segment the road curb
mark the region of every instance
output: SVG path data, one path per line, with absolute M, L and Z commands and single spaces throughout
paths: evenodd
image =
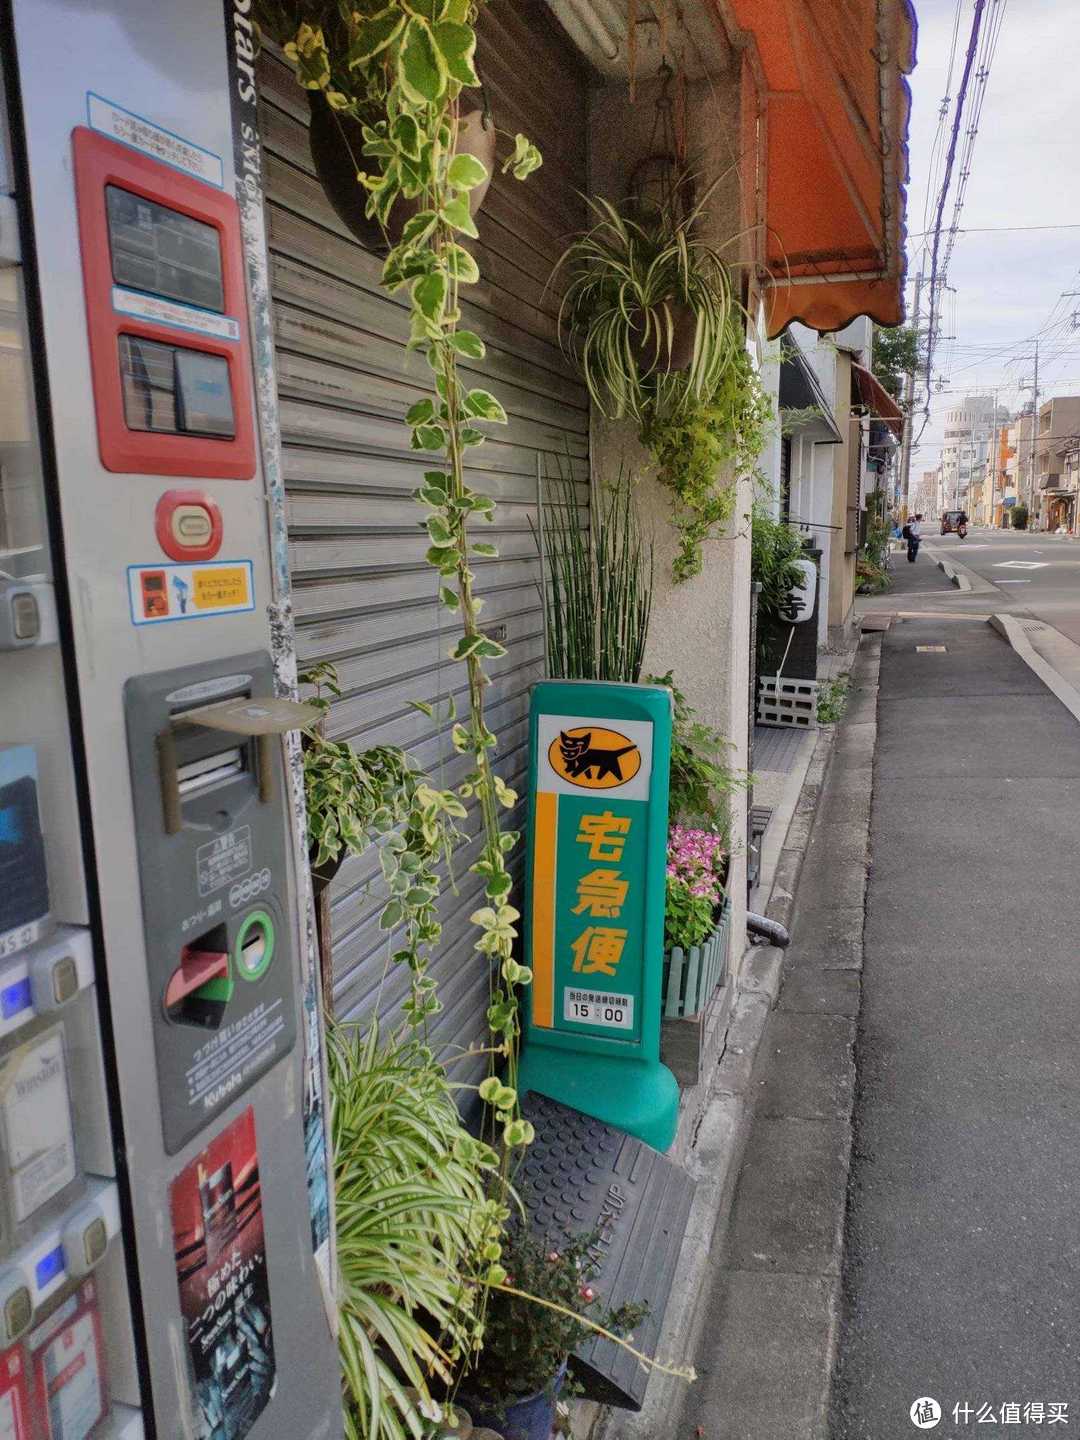
M 707 1257 L 723 1247 L 731 1216 L 732 1202 L 753 1117 L 752 1073 L 770 1014 L 778 1001 L 783 953 L 770 947 L 756 947 L 743 961 L 739 989 L 689 1164 L 698 1181 L 656 1354 L 661 1361 L 689 1364 L 698 1351 L 708 1310 L 710 1273 Z M 826 778 L 840 725 L 821 727 L 799 797 L 788 826 L 765 914 L 784 923 L 789 919 L 812 830 L 810 821 Z M 650 1381 L 640 1413 L 602 1409 L 588 1433 L 591 1440 L 653 1440 L 670 1434 L 673 1417 L 681 1411 L 685 1396 L 685 1382 L 656 1371 Z
M 933 548 L 928 546 L 928 553 L 952 584 L 963 593 L 999 593 L 993 583 L 978 575 L 958 560 L 939 556 Z
M 1080 692 L 1070 682 L 1065 679 L 1034 649 L 1021 621 L 1017 617 L 1003 613 L 994 613 L 987 623 L 1005 638 L 1015 652 L 1070 712 L 1080 722 Z

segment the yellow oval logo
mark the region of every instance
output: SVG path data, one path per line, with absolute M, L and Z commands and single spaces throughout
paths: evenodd
M 637 774 L 641 766 L 641 754 L 636 744 L 619 732 L 595 726 L 579 726 L 560 732 L 547 751 L 549 763 L 556 774 L 573 785 L 586 789 L 597 790 L 616 788 L 628 782 Z

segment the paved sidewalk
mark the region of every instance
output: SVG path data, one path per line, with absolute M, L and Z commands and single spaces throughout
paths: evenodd
M 1080 930 L 1080 725 L 987 624 L 928 619 L 899 620 L 883 639 L 865 946 L 864 999 L 856 1052 L 858 1083 L 844 1278 L 845 1312 L 834 1396 L 833 1440 L 885 1440 L 915 1434 L 908 1413 L 916 1397 L 933 1396 L 945 1410 L 940 1435 L 1016 1435 L 1001 1406 L 1066 1402 L 1073 1427 L 1080 1421 L 1080 1342 L 1075 1322 L 1080 1294 L 1080 1081 L 1076 1037 L 1080 982 L 1076 937 Z
M 892 582 L 889 590 L 882 595 L 870 597 L 857 596 L 856 605 L 862 610 L 868 600 L 873 599 L 875 605 L 887 609 L 902 608 L 888 603 L 897 598 L 913 595 L 933 595 L 955 594 L 957 589 L 938 567 L 935 558 L 929 554 L 924 543 L 915 564 L 910 564 L 906 558 L 906 552 L 895 552 L 891 559 L 890 577 Z
M 711 1294 L 695 1360 L 700 1380 L 685 1393 L 681 1413 L 650 1433 L 650 1440 L 703 1435 L 709 1440 L 822 1440 L 825 1430 L 840 1286 L 841 1244 L 854 1082 L 852 1054 L 857 1013 L 876 704 L 878 637 L 867 637 L 854 660 L 850 701 L 817 802 L 796 815 L 780 860 L 770 913 L 791 926 L 792 944 L 786 955 L 767 948 L 750 954 L 746 982 L 757 984 L 763 1004 L 772 1005 L 746 1092 L 754 1113 L 726 1232 L 720 1227 L 709 1258 Z M 796 888 L 784 856 L 806 851 Z

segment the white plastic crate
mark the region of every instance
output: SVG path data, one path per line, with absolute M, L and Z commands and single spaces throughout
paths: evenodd
M 817 724 L 818 681 L 771 675 L 759 676 L 756 719 L 758 724 L 769 727 L 815 729 Z

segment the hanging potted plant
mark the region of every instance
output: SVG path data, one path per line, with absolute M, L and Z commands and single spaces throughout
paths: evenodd
M 592 1281 L 596 1274 L 597 1234 L 541 1236 L 519 1225 L 504 1234 L 500 1265 L 507 1271 L 504 1283 L 490 1291 L 481 1352 L 474 1372 L 462 1382 L 462 1400 L 477 1425 L 489 1426 L 508 1440 L 550 1440 L 558 1397 L 566 1385 L 570 1354 L 599 1326 L 617 1336 L 624 1335 L 648 1313 L 643 1304 L 627 1304 L 612 1310 L 599 1306 Z
M 697 233 L 709 189 L 686 215 L 680 189 L 674 188 L 664 202 L 646 207 L 635 197 L 618 207 L 603 198 L 590 201 L 597 223 L 573 240 L 558 263 L 568 279 L 558 318 L 565 345 L 580 367 L 594 405 L 609 418 L 632 418 L 657 467 L 657 480 L 670 491 L 680 546 L 672 566 L 676 583 L 701 571 L 703 542 L 722 531 L 735 509 L 734 475 L 752 470 L 762 449 L 771 410 L 745 346 L 745 313 L 734 295 L 729 273 L 718 250 Z
M 382 252 L 401 241 L 407 221 L 419 212 L 422 203 L 419 196 L 398 195 L 382 223 L 368 212 L 369 192 L 357 183 L 357 176 L 364 164 L 367 123 L 332 105 L 322 91 L 309 91 L 310 124 L 309 141 L 317 176 L 334 211 L 351 232 L 368 249 Z M 469 209 L 473 220 L 479 214 L 490 185 L 496 153 L 497 134 L 489 109 L 470 91 L 462 91 L 453 153 L 472 156 L 483 165 L 487 176 L 469 194 Z
M 605 416 L 644 419 L 659 406 L 662 410 L 678 398 L 711 396 L 734 356 L 737 338 L 730 321 L 738 310 L 727 269 L 717 249 L 695 233 L 707 195 L 684 220 L 673 203 L 654 206 L 643 214 L 633 201 L 619 207 L 599 196 L 588 201 L 597 222 L 570 243 L 555 268 L 567 275 L 559 317 L 562 334 L 577 358 L 593 401 Z
M 460 83 L 461 90 L 449 114 L 445 142 L 455 155 L 472 155 L 485 169 L 467 198 L 474 219 L 487 192 L 495 160 L 497 136 L 490 112 L 473 68 L 474 32 L 460 20 L 462 7 L 443 0 L 426 8 L 434 29 L 419 29 L 407 40 L 408 10 L 373 0 L 342 5 L 333 0 L 305 0 L 301 7 L 286 0 L 261 0 L 260 23 L 295 65 L 298 80 L 307 92 L 310 112 L 309 144 L 318 179 L 336 214 L 366 248 L 385 251 L 401 242 L 407 222 L 422 209 L 430 165 L 421 128 L 407 111 L 392 113 L 387 99 L 399 78 L 398 43 L 409 51 L 405 73 L 413 75 L 419 85 L 432 69 Z M 385 208 L 374 202 L 364 174 L 372 160 L 397 166 L 400 189 Z M 298 27 L 298 8 L 305 17 Z M 441 43 L 428 43 L 430 34 Z

